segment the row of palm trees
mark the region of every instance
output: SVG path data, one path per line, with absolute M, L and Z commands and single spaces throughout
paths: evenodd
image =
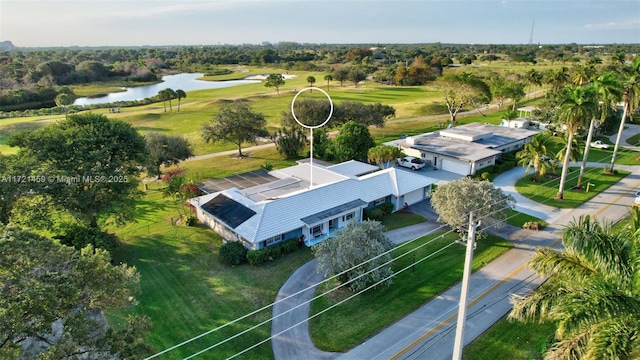
M 160 91 L 157 95 L 159 99 L 163 101 L 164 108 L 164 112 L 168 111 L 167 110 L 166 102 L 169 101 L 169 107 L 172 112 L 172 104 L 171 100 L 176 99 L 178 100 L 178 106 L 177 111 L 180 112 L 180 107 L 181 99 L 186 98 L 186 92 L 180 89 L 174 90 L 170 88 L 167 88 Z
M 617 109 L 618 103 L 622 100 L 623 110 L 621 122 L 608 171 L 613 173 L 615 161 L 617 155 L 626 118 L 636 110 L 640 102 L 640 57 L 636 57 L 630 67 L 623 68 L 621 72 L 607 72 L 600 74 L 595 74 L 586 82 L 582 76 L 576 76 L 573 84 L 551 90 L 557 94 L 559 99 L 556 110 L 556 120 L 566 131 L 567 136 L 564 155 L 557 156 L 563 161 L 560 181 L 557 198 L 562 199 L 564 195 L 565 185 L 569 164 L 575 152 L 575 135 L 579 129 L 588 128 L 588 132 L 578 179 L 577 187 L 581 187 L 589 151 L 589 146 L 592 141 L 595 127 L 598 122 L 604 122 L 611 113 L 612 109 Z M 550 168 L 547 152 L 548 139 L 543 136 L 536 136 L 519 154 L 523 164 L 528 164 L 534 168 L 536 179 L 544 175 L 545 171 Z
M 640 359 L 640 207 L 634 205 L 631 210 L 631 226 L 614 228 L 610 223 L 602 223 L 585 216 L 571 222 L 562 233 L 563 250 L 558 251 L 548 248 L 539 248 L 528 265 L 540 275 L 549 278 L 528 297 L 513 297 L 514 306 L 508 317 L 525 322 L 554 322 L 557 326 L 554 345 L 546 352 L 544 359 Z M 565 126 L 568 135 L 558 196 L 562 198 L 568 165 L 575 132 L 580 128 L 589 128 L 578 184 L 582 181 L 590 144 L 596 123 L 607 119 L 612 108 L 617 110 L 619 101 L 623 106 L 623 112 L 609 171 L 613 169 L 626 118 L 635 112 L 640 102 L 640 58 L 636 57 L 632 65 L 621 72 L 606 72 L 592 77 L 587 81 L 577 81 L 560 89 L 560 95 L 556 114 L 558 122 Z M 541 134 L 535 137 L 521 152 L 522 159 L 535 169 L 536 177 L 545 175 L 549 137 Z

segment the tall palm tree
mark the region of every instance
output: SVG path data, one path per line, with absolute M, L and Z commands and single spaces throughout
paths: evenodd
M 527 96 L 528 97 L 531 92 L 531 88 L 533 85 L 540 86 L 542 85 L 543 79 L 543 74 L 539 72 L 535 69 L 531 69 L 526 72 L 526 73 L 524 77 L 525 82 L 528 84 L 529 88 Z
M 178 110 L 176 111 L 180 112 L 180 108 L 181 100 L 182 99 L 187 97 L 186 92 L 180 89 L 178 89 L 174 92 L 176 93 L 176 97 L 178 101 Z
M 607 72 L 593 79 L 592 83 L 596 90 L 598 98 L 600 118 L 600 122 L 605 121 L 609 114 L 611 108 L 616 106 L 622 95 L 622 87 L 615 73 Z M 591 142 L 592 140 L 596 119 L 595 117 L 590 120 L 589 128 L 579 175 L 577 183 L 577 187 L 581 187 L 585 170 Z
M 555 92 L 559 91 L 564 86 L 569 83 L 570 77 L 569 72 L 567 67 L 563 67 L 555 71 L 549 70 L 551 71 L 546 72 L 545 81 L 548 84 L 552 85 L 552 91 Z
M 164 112 L 166 112 L 166 102 L 169 98 L 170 94 L 169 95 L 168 89 L 162 89 L 164 90 L 159 91 L 158 96 L 159 99 L 163 101 L 164 108 Z
M 640 355 L 640 240 L 638 233 L 639 221 L 634 221 L 632 229 L 615 230 L 608 224 L 602 224 L 585 216 L 569 224 L 562 234 L 563 250 L 557 252 L 549 248 L 539 248 L 529 263 L 530 267 L 542 276 L 549 276 L 548 280 L 527 297 L 513 297 L 514 306 L 508 317 L 527 322 L 557 322 L 556 343 L 545 355 L 545 359 L 637 359 Z M 635 220 L 640 218 L 640 211 L 635 206 L 632 210 Z
M 168 88 L 166 89 L 165 90 L 167 95 L 167 99 L 169 100 L 170 111 L 172 112 L 172 104 L 171 100 L 177 98 L 176 90 L 175 92 L 172 88 Z
M 324 76 L 324 80 L 328 81 L 327 82 L 327 91 L 329 91 L 329 87 L 330 81 L 334 80 L 333 79 L 333 76 L 330 74 L 328 74 Z
M 595 90 L 592 86 L 586 87 L 581 87 L 569 85 L 564 88 L 563 95 L 558 112 L 558 120 L 565 127 L 568 134 L 566 152 L 563 160 L 563 164 L 557 199 L 563 199 L 565 182 L 572 152 L 572 147 L 575 135 L 579 128 L 584 126 L 595 114 L 597 110 L 597 95 Z
M 534 170 L 534 177 L 535 181 L 539 181 L 541 176 L 545 175 L 548 169 L 550 169 L 553 165 L 549 155 L 547 146 L 549 143 L 550 139 L 548 135 L 544 133 L 540 133 L 533 137 L 530 142 L 524 145 L 523 150 L 516 153 L 516 157 L 519 158 L 519 165 L 527 166 L 525 172 L 527 174 L 532 166 Z
M 619 147 L 624 126 L 627 115 L 633 114 L 633 113 L 640 103 L 640 57 L 636 56 L 630 69 L 626 75 L 626 78 L 623 85 L 623 113 L 613 152 L 609 171 L 613 172 L 614 165 Z
M 316 81 L 315 77 L 313 76 L 308 76 L 306 79 L 306 80 L 310 85 L 310 87 L 313 87 L 313 85 Z M 311 89 L 310 93 L 312 91 Z

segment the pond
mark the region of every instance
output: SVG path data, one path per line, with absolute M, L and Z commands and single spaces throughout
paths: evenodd
M 121 101 L 134 101 L 152 97 L 158 94 L 162 90 L 168 88 L 175 90 L 181 89 L 186 92 L 196 90 L 222 88 L 259 82 L 259 80 L 241 80 L 219 81 L 205 81 L 196 79 L 204 75 L 201 73 L 183 73 L 181 74 L 162 76 L 163 82 L 155 84 L 128 88 L 123 88 L 125 91 L 108 94 L 104 96 L 91 98 L 85 97 L 79 98 L 74 101 L 73 105 L 88 105 L 110 103 Z

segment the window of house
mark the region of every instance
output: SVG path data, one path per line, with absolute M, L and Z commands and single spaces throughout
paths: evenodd
M 378 199 L 373 202 L 375 207 L 376 206 L 386 203 L 384 202 L 386 202 L 386 198 L 381 198 L 379 199 Z
M 282 241 L 282 234 L 266 239 L 266 241 L 265 241 L 267 246 L 271 245 L 278 242 Z
M 322 235 L 322 225 L 317 225 L 312 228 L 311 232 L 314 237 L 318 237 Z
M 355 214 L 354 212 L 347 214 L 346 217 L 346 221 L 348 221 L 354 218 Z
M 338 219 L 336 218 L 337 219 L 333 219 L 329 220 L 329 230 L 335 229 L 336 228 L 338 223 Z

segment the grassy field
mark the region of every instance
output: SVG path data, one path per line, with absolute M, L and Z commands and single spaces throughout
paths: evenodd
M 588 182 L 592 184 L 588 193 L 583 189 L 573 189 L 577 182 L 579 168 L 570 168 L 567 176 L 567 180 L 565 184 L 564 200 L 555 200 L 559 185 L 560 177 L 551 180 L 546 178 L 541 183 L 531 182 L 531 175 L 526 176 L 517 181 L 516 186 L 516 190 L 524 196 L 532 200 L 551 206 L 562 208 L 574 208 L 594 197 L 614 184 L 630 173 L 618 170 L 618 174 L 605 174 L 601 168 L 586 168 L 583 186 L 586 188 Z
M 530 215 L 513 210 L 510 210 L 506 222 L 511 225 L 521 228 L 525 222 L 538 222 L 542 225 L 541 229 L 547 226 L 548 223 L 540 219 Z
M 310 320 L 310 331 L 315 344 L 319 348 L 330 351 L 345 351 L 417 308 L 436 295 L 459 281 L 462 275 L 465 247 L 454 245 L 431 258 L 415 266 L 415 272 L 411 270 L 399 273 L 400 269 L 410 266 L 413 261 L 413 256 L 409 255 L 396 260 L 393 265 L 396 274 L 390 287 L 382 286 L 368 291 Z M 496 258 L 511 248 L 512 244 L 503 239 L 489 235 L 486 241 L 480 242 L 474 254 L 473 270 L 477 269 Z M 312 303 L 312 314 L 317 314 L 352 294 L 349 290 L 343 288 L 318 299 Z M 450 233 L 415 251 L 418 261 L 446 245 L 450 244 L 457 238 L 456 234 Z M 426 243 L 430 240 L 439 237 L 442 233 L 430 235 L 398 249 L 393 252 L 394 259 Z
M 551 323 L 544 324 L 515 322 L 508 321 L 505 316 L 473 342 L 465 347 L 463 353 L 464 360 L 493 360 L 497 358 L 501 359 L 524 360 L 533 360 L 542 359 L 542 355 L 552 342 L 554 338 L 555 324 Z

